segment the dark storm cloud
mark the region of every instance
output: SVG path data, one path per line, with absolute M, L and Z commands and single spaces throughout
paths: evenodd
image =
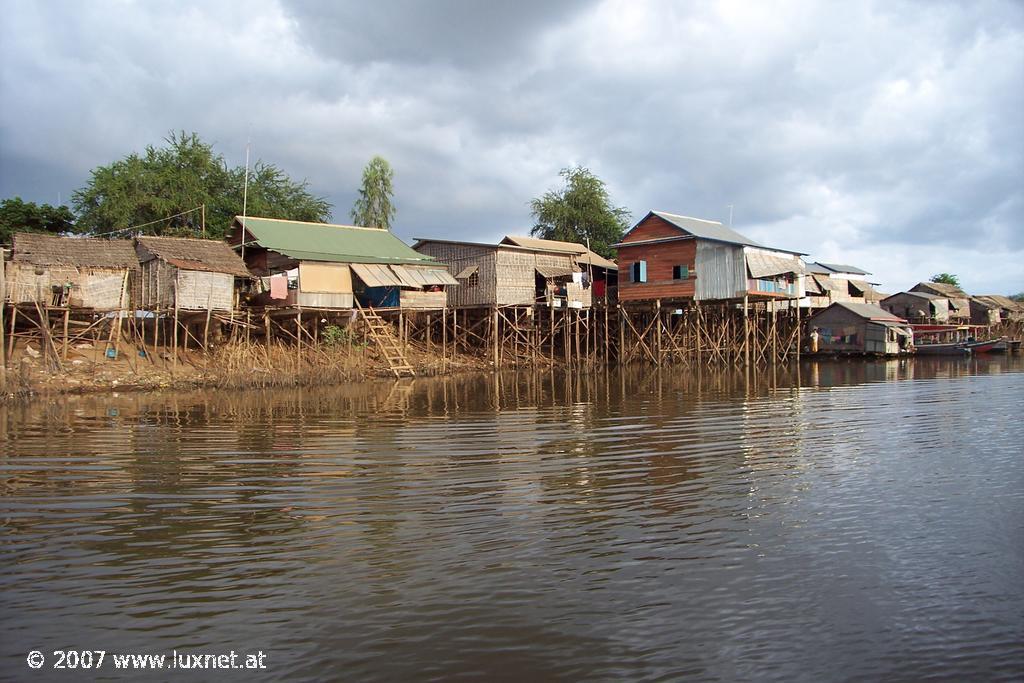
M 496 61 L 516 61 L 545 30 L 557 25 L 586 6 L 595 4 L 595 0 L 519 0 L 515 2 L 483 2 L 475 0 L 393 0 L 373 3 L 294 0 L 284 0 L 284 6 L 300 25 L 300 35 L 307 39 L 323 54 L 348 63 L 382 62 L 422 64 L 427 63 L 447 63 L 469 68 Z
M 251 3 L 14 5 L 0 31 L 0 88 L 10 106 L 0 110 L 0 192 L 50 200 L 84 183 L 90 168 L 159 141 L 171 129 L 196 130 L 237 165 L 250 135 L 256 155 L 283 167 L 335 203 L 335 220 L 346 221 L 362 166 L 374 154 L 383 154 L 396 167 L 397 233 L 487 239 L 530 229 L 529 199 L 558 184 L 558 169 L 582 163 L 607 181 L 614 199 L 640 217 L 651 207 L 722 220 L 733 206 L 735 227 L 768 244 L 805 251 L 822 260 L 857 260 L 894 290 L 940 270 L 957 270 L 972 289 L 1024 289 L 1024 163 L 1023 159 L 1024 10 L 1018 3 L 746 3 L 606 2 L 541 3 L 429 2 L 321 3 L 257 0 Z

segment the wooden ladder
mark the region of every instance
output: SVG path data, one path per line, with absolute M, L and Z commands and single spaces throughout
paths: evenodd
M 387 361 L 390 371 L 398 378 L 403 376 L 415 377 L 415 371 L 408 362 L 400 344 L 393 332 L 390 324 L 378 315 L 371 307 L 364 308 L 355 300 L 356 306 L 367 325 L 371 336 L 381 351 Z

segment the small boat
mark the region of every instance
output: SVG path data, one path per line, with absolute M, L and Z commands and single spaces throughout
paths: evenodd
M 971 351 L 964 342 L 954 342 L 952 343 L 942 343 L 924 344 L 915 346 L 915 353 L 919 355 L 969 355 Z
M 974 341 L 968 342 L 964 345 L 970 349 L 972 353 L 1005 353 L 1008 349 L 1007 339 L 1003 338 L 983 341 Z

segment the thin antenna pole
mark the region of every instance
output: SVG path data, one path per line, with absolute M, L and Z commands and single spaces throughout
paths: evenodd
M 729 206 L 728 204 L 729 213 L 729 217 L 728 226 L 731 228 L 733 224 L 733 206 L 731 203 Z
M 245 170 L 243 190 L 243 205 L 242 218 L 241 249 L 240 256 L 244 261 L 245 247 L 245 230 L 246 232 L 245 218 L 247 214 L 247 191 L 249 168 L 249 158 L 250 154 L 251 138 L 247 136 L 246 153 Z

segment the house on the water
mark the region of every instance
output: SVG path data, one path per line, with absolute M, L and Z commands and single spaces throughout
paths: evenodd
M 882 300 L 879 305 L 884 309 L 894 315 L 915 324 L 938 325 L 947 325 L 951 323 L 949 300 L 945 297 L 932 293 L 920 291 L 908 291 L 894 294 Z
M 874 304 L 846 302 L 837 302 L 812 315 L 808 324 L 812 334 L 818 334 L 818 353 L 888 355 L 896 355 L 911 352 L 913 344 L 913 331 L 906 321 Z
M 874 285 L 865 279 L 869 272 L 854 266 L 839 264 L 816 262 L 806 264 L 807 274 L 805 280 L 806 297 L 801 302 L 801 307 L 813 309 L 824 308 L 835 302 L 842 301 L 854 303 L 877 303 L 885 297 L 874 289 Z
M 251 273 L 267 285 L 252 301 L 255 305 L 324 309 L 352 309 L 356 301 L 367 307 L 431 310 L 445 308 L 448 288 L 459 284 L 440 262 L 429 256 L 415 251 L 386 229 L 238 216 L 233 221 L 228 241 L 243 258 Z
M 971 323 L 975 325 L 992 326 L 1008 322 L 1024 322 L 1024 304 L 1002 295 L 977 295 L 970 298 Z
M 617 245 L 619 266 L 623 273 L 618 286 L 618 298 L 622 302 L 660 300 L 728 301 L 747 298 L 753 300 L 775 300 L 798 299 L 804 296 L 803 278 L 805 267 L 799 252 L 766 247 L 717 222 L 656 211 L 651 211 L 627 233 Z
M 544 305 L 553 307 L 590 308 L 595 300 L 606 299 L 615 288 L 617 281 L 617 263 L 596 254 L 582 244 L 517 236 L 507 236 L 495 244 L 425 238 L 418 238 L 413 248 L 419 253 L 430 256 L 447 265 L 461 285 L 452 292 L 449 303 L 456 308 L 473 308 Z
M 968 323 L 971 318 L 969 296 L 957 286 L 943 283 L 929 282 L 920 282 L 911 288 L 910 292 L 922 292 L 945 298 L 948 302 L 949 314 L 949 322 L 954 323 Z
M 136 285 L 139 264 L 131 241 L 88 238 L 62 237 L 31 233 L 16 233 L 14 237 L 10 260 L 5 269 L 6 300 L 13 304 L 38 303 L 42 306 L 65 308 L 87 311 L 103 311 L 124 310 L 130 308 L 132 287 Z
M 141 274 L 138 290 L 138 307 L 145 310 L 214 311 L 232 311 L 238 307 L 238 288 L 236 280 L 247 281 L 250 275 L 241 258 L 224 242 L 204 239 L 146 236 L 136 238 L 135 249 Z

